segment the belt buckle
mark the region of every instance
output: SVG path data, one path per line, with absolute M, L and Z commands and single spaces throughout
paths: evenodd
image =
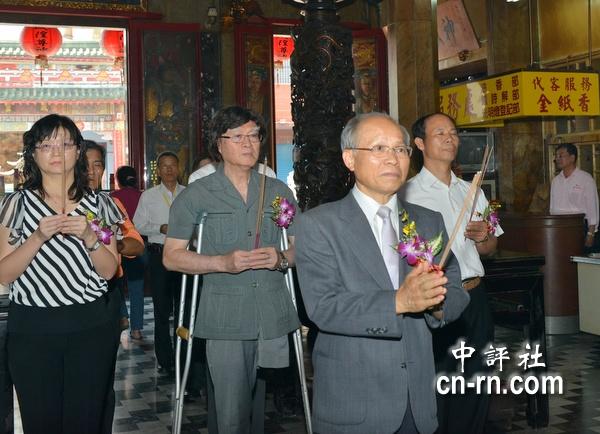
M 481 277 L 477 276 L 463 281 L 461 286 L 466 290 L 470 290 L 478 286 L 481 281 Z

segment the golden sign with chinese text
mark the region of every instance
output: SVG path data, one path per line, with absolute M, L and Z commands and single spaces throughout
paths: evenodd
M 520 71 L 501 76 L 447 87 L 440 89 L 440 110 L 454 118 L 459 126 L 530 116 L 596 116 L 600 114 L 599 74 L 591 72 Z

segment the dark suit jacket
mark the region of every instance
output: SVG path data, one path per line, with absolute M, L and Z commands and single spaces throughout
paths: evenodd
M 302 293 L 308 316 L 321 329 L 313 353 L 314 378 L 313 389 L 313 425 L 316 433 L 352 433 L 361 434 L 392 433 L 400 427 L 409 401 L 419 433 L 430 433 L 436 429 L 435 374 L 430 329 L 457 318 L 468 303 L 470 296 L 462 289 L 458 264 L 452 256 L 446 268 L 448 294 L 444 304 L 444 318 L 441 322 L 428 313 L 396 315 L 395 310 L 395 293 L 379 248 L 364 214 L 351 193 L 339 201 L 323 205 L 298 216 L 296 224 L 296 264 Z M 415 220 L 418 233 L 428 240 L 442 231 L 447 239 L 441 214 L 399 200 L 399 209 L 406 209 L 411 220 Z M 400 283 L 411 268 L 402 259 L 400 270 Z

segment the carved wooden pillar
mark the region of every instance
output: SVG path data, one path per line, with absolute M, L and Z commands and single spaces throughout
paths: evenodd
M 353 87 L 352 35 L 350 30 L 340 26 L 336 10 L 349 1 L 321 0 L 309 0 L 300 6 L 306 12 L 304 25 L 294 30 L 295 48 L 291 58 L 292 116 L 294 123 L 294 141 L 296 156 L 294 166 L 298 200 L 301 209 L 306 210 L 323 203 L 339 199 L 349 191 L 349 173 L 342 161 L 340 149 L 340 134 L 348 119 L 352 117 Z

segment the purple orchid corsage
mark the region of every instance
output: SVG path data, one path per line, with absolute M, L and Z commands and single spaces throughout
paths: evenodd
M 475 214 L 483 219 L 487 224 L 487 229 L 489 234 L 494 234 L 497 227 L 498 227 L 500 221 L 497 210 L 501 208 L 501 204 L 497 201 L 490 201 L 489 205 L 485 209 L 483 213 L 478 212 Z
M 109 225 L 107 225 L 104 219 L 98 218 L 92 211 L 87 211 L 86 218 L 91 229 L 96 233 L 98 240 L 99 240 L 106 245 L 110 244 L 111 238 L 114 234 Z
M 411 266 L 413 266 L 420 262 L 427 262 L 431 267 L 436 268 L 433 263 L 434 257 L 442 250 L 443 239 L 441 231 L 434 239 L 426 240 L 419 235 L 416 230 L 416 223 L 413 221 L 409 221 L 409 217 L 407 211 L 401 211 L 401 220 L 404 224 L 399 242 L 395 249 L 401 257 L 406 259 L 407 263 Z
M 291 224 L 296 213 L 296 209 L 292 202 L 283 197 L 277 196 L 271 204 L 273 211 L 272 219 L 278 227 L 287 229 Z

